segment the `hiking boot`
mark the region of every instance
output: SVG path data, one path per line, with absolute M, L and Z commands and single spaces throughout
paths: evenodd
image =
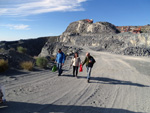
M 61 75 L 63 72 L 63 70 L 61 70 Z
M 59 73 L 58 76 L 61 76 Z

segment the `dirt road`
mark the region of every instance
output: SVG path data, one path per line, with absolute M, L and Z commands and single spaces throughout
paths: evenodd
M 10 78 L 7 77 L 8 80 L 1 80 L 5 86 L 6 90 L 6 94 L 7 102 L 6 106 L 0 106 L 0 113 L 150 113 L 150 59 L 141 57 L 134 57 L 118 55 L 111 54 L 109 53 L 97 52 L 87 49 L 85 49 L 81 55 L 82 60 L 84 59 L 83 55 L 84 55 L 86 51 L 90 51 L 91 55 L 96 58 L 96 62 L 92 71 L 92 77 L 90 83 L 87 83 L 86 78 L 86 69 L 84 66 L 84 72 L 79 73 L 78 79 L 72 76 L 72 69 L 68 71 L 69 67 L 69 61 L 67 61 L 64 67 L 64 71 L 63 76 L 58 77 L 57 74 L 52 72 L 48 70 L 44 71 L 29 72 L 19 75 L 15 75 Z

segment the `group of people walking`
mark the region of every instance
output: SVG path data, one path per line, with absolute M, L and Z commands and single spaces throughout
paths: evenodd
M 80 57 L 79 56 L 77 52 L 73 55 L 75 56 L 71 59 L 71 65 L 69 66 L 73 66 L 73 77 L 78 77 L 78 73 L 79 67 L 81 64 L 82 66 L 86 65 L 87 71 L 87 81 L 89 84 L 90 80 L 91 72 L 93 66 L 96 61 L 95 60 L 90 54 L 91 53 L 86 53 L 86 56 L 83 62 L 82 62 Z M 65 59 L 65 54 L 63 53 L 61 49 L 59 49 L 57 54 L 56 57 L 55 63 L 57 63 L 58 75 L 59 76 L 61 76 L 62 72 L 63 72 L 62 67 L 64 65 Z

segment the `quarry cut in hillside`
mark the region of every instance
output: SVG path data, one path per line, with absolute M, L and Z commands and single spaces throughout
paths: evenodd
M 86 20 L 81 20 L 73 22 L 72 22 L 57 40 L 57 43 L 53 44 L 52 43 L 52 42 L 47 43 L 42 49 L 40 56 L 50 55 L 52 54 L 54 55 L 56 51 L 56 48 L 66 48 L 64 45 L 76 46 L 80 47 L 87 46 L 97 51 L 105 51 L 118 54 L 128 55 L 145 56 L 149 56 L 150 54 L 150 33 L 148 33 L 134 34 L 130 32 L 120 33 L 120 32 L 116 27 L 116 26 L 108 22 L 97 22 L 95 23 L 89 22 Z M 53 49 L 51 48 L 55 48 L 55 50 Z

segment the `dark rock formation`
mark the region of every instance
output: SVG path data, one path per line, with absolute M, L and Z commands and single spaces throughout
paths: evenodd
M 47 42 L 43 48 L 42 49 L 41 54 L 40 52 L 39 57 L 40 57 L 55 56 L 57 53 L 59 48 L 60 50 L 60 47 L 65 54 L 66 55 L 70 55 L 74 53 L 79 51 L 80 50 L 82 49 L 78 47 L 64 45 L 64 43 L 57 42 L 51 43 Z
M 149 56 L 150 54 L 150 48 L 148 49 L 149 48 L 135 47 L 127 47 L 127 48 L 123 50 L 123 54 L 125 55 L 129 55 L 142 56 Z
M 43 38 L 32 39 L 26 40 L 12 41 L 1 41 L 0 44 L 0 48 L 2 48 L 6 50 L 12 49 L 12 48 L 16 50 L 18 46 L 23 46 L 21 47 L 27 48 L 27 54 L 33 56 L 38 56 L 40 53 L 42 48 L 48 40 L 52 40 L 50 41 L 55 42 L 57 39 L 57 37 L 41 37 Z

